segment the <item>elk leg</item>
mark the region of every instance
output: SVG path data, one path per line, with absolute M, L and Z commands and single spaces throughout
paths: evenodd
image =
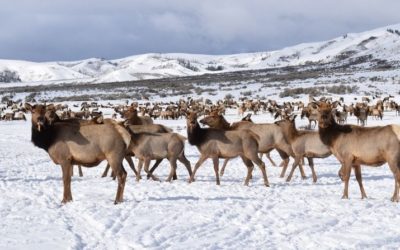
M 307 158 L 309 165 L 309 166 L 312 172 L 313 182 L 314 183 L 318 182 L 317 181 L 317 176 L 315 171 L 314 166 L 313 158 L 309 157 L 307 157 Z
M 276 164 L 272 159 L 269 152 L 265 154 L 267 155 L 266 156 L 268 160 L 269 160 L 272 165 L 272 166 L 276 167 Z M 261 160 L 261 157 L 260 158 Z
M 123 202 L 123 194 L 126 180 L 127 174 L 127 173 L 123 167 L 122 164 L 122 159 L 121 162 L 118 164 L 114 163 L 110 163 L 110 165 L 117 177 L 118 181 L 118 185 L 116 197 L 114 204 L 117 204 Z
M 219 172 L 219 159 L 218 157 L 214 157 L 212 158 L 213 162 L 214 168 L 216 179 L 216 185 L 220 185 Z
M 189 176 L 193 175 L 192 174 L 192 172 L 191 165 L 189 161 L 186 157 L 183 151 L 182 153 L 178 159 L 180 162 L 184 164 L 188 172 Z
M 81 165 L 78 165 L 79 176 L 82 177 L 83 177 L 83 174 Z
M 177 166 L 176 161 L 178 160 L 174 157 L 170 157 L 172 158 L 168 159 L 170 163 L 170 173 L 167 179 L 166 180 L 167 182 L 171 182 L 172 178 L 173 180 L 174 174 L 176 177 L 176 170 Z
M 220 171 L 220 176 L 223 176 L 224 174 L 225 169 L 227 164 L 229 160 L 229 158 L 225 158 L 227 159 L 224 159 L 224 162 L 222 167 Z
M 138 172 L 136 176 L 136 181 L 139 181 L 141 178 L 141 170 L 143 166 L 143 160 L 141 159 L 139 159 L 138 168 L 137 172 Z
M 391 199 L 392 202 L 399 202 L 399 194 L 400 176 L 400 170 L 398 166 L 397 161 L 391 161 L 389 162 L 388 163 L 390 168 L 394 176 L 395 182 L 395 187 L 393 195 Z
M 342 164 L 341 167 L 338 172 L 338 175 L 342 182 L 344 182 L 344 167 Z
M 287 165 L 289 164 L 289 158 L 288 154 L 284 151 L 279 149 L 276 149 L 278 152 L 282 160 L 282 161 L 279 166 L 280 167 L 285 167 L 285 165 L 287 169 Z M 283 177 L 284 175 L 284 174 L 283 172 L 283 176 L 280 177 Z
M 350 176 L 351 172 L 351 168 L 352 168 L 351 162 L 344 162 L 344 179 L 345 185 L 343 194 L 342 199 L 348 199 L 348 189 Z
M 68 202 L 72 201 L 71 184 L 71 171 L 72 167 L 71 163 L 67 162 L 66 162 L 61 165 L 62 169 L 63 179 L 63 185 L 64 189 L 63 194 L 63 198 L 62 203 L 65 204 Z
M 149 168 L 151 161 L 151 159 L 149 158 L 145 158 L 144 161 L 144 170 L 147 175 L 149 175 Z
M 261 170 L 264 181 L 264 185 L 267 187 L 271 186 L 269 184 L 269 183 L 266 172 L 265 164 L 264 163 L 261 159 L 257 157 L 257 154 L 255 154 L 254 158 L 252 160 L 260 169 Z
M 194 178 L 196 173 L 198 169 L 204 162 L 208 157 L 203 155 L 201 155 L 198 161 L 195 165 L 192 175 L 190 176 L 189 183 L 193 182 L 194 181 L 196 180 Z
M 137 170 L 136 170 L 131 156 L 125 156 L 125 160 L 129 163 L 128 164 L 134 173 L 136 177 L 138 175 Z
M 352 167 L 354 167 L 354 170 L 357 182 L 358 182 L 361 194 L 361 199 L 367 198 L 367 196 L 364 189 L 362 182 L 361 166 L 360 165 L 356 165 Z
M 300 164 L 302 157 L 300 156 L 296 156 L 293 165 L 292 163 L 292 168 L 290 172 L 288 178 L 287 176 L 286 182 L 290 182 L 291 179 L 296 168 Z
M 104 170 L 104 171 L 101 177 L 103 178 L 107 176 L 110 166 L 109 163 L 108 163 Z
M 252 162 L 252 161 L 247 158 L 243 156 L 241 156 L 242 159 L 247 168 L 247 174 L 244 185 L 247 186 L 249 185 L 249 182 L 252 177 L 252 172 L 254 168 L 254 166 Z
M 153 173 L 155 170 L 163 160 L 164 159 L 157 159 L 156 161 L 150 170 L 147 176 L 147 178 L 148 180 L 151 176 L 152 180 L 156 181 L 160 181 L 158 177 L 156 177 Z
M 304 180 L 308 178 L 306 176 L 305 174 L 303 166 L 304 164 L 304 157 L 301 157 L 299 166 L 299 170 L 301 174 L 301 178 Z

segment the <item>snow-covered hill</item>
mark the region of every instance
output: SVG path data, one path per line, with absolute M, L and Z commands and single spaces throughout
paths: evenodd
M 323 63 L 342 62 L 367 56 L 370 61 L 383 61 L 395 65 L 399 65 L 400 59 L 400 24 L 397 24 L 361 33 L 347 34 L 337 38 L 327 41 L 311 43 L 305 43 L 275 51 L 228 55 L 205 55 L 172 53 L 168 54 L 146 54 L 111 60 L 93 58 L 80 61 L 66 62 L 46 62 L 42 63 L 10 60 L 0 60 L 0 75 L 10 75 L 14 77 L 0 77 L 1 81 L 42 82 L 74 80 L 80 82 L 111 82 L 169 77 L 174 76 L 189 76 L 209 73 L 271 68 L 316 63 Z M 367 62 L 364 67 L 369 67 Z

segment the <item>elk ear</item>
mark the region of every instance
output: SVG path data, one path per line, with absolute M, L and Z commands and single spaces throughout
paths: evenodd
M 291 121 L 294 121 L 296 119 L 297 115 L 292 115 L 290 118 Z
M 277 119 L 279 115 L 279 113 L 277 111 L 274 116 L 274 119 Z

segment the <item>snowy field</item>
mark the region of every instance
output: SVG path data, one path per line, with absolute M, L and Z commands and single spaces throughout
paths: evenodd
M 343 185 L 337 175 L 339 164 L 334 157 L 315 160 L 318 181 L 313 185 L 309 168 L 305 166 L 308 179 L 302 180 L 297 170 L 290 184 L 279 178 L 281 168 L 272 166 L 266 159 L 268 177 L 271 187 L 267 188 L 263 185 L 259 169 L 255 168 L 250 186 L 243 186 L 246 169 L 240 159 L 231 160 L 221 180 L 221 186 L 216 186 L 214 173 L 210 159 L 198 170 L 195 183 L 187 183 L 188 175 L 183 165 L 178 165 L 178 180 L 171 183 L 143 180 L 138 183 L 134 179 L 132 171 L 125 165 L 128 172 L 123 204 L 114 205 L 117 183 L 110 178 L 99 178 L 106 164 L 93 168 L 84 168 L 84 177 L 77 177 L 77 168 L 71 184 L 74 202 L 61 206 L 62 190 L 61 168 L 55 165 L 44 150 L 34 147 L 30 140 L 31 121 L 0 122 L 0 249 L 307 249 L 375 249 L 379 248 L 398 249 L 400 245 L 400 204 L 390 202 L 394 184 L 394 179 L 387 165 L 377 168 L 363 167 L 363 178 L 368 198 L 362 201 L 358 186 L 353 175 L 350 182 L 349 200 L 341 200 Z M 368 120 L 368 126 L 400 122 L 393 112 L 385 112 L 383 121 Z M 156 121 L 170 126 L 186 136 L 185 120 L 172 121 Z M 199 156 L 197 148 L 186 144 L 186 154 L 193 167 Z M 155 174 L 165 180 L 170 167 L 165 160 Z M 273 122 L 269 113 L 253 117 L 256 122 Z M 232 111 L 226 118 L 234 122 L 240 118 Z M 279 155 L 274 150 L 272 154 L 274 161 L 280 163 Z M 298 125 L 304 125 L 307 121 L 297 118 Z M 351 117 L 348 123 L 355 123 L 355 118 Z

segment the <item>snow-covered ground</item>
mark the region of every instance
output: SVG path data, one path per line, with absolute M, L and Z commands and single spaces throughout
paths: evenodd
M 272 166 L 265 158 L 271 188 L 263 186 L 260 171 L 255 168 L 254 177 L 249 187 L 243 185 L 246 169 L 239 159 L 231 160 L 221 181 L 221 186 L 216 186 L 211 161 L 207 161 L 199 170 L 194 183 L 187 184 L 188 174 L 182 165 L 178 166 L 178 180 L 171 183 L 143 180 L 138 183 L 134 180 L 133 173 L 127 168 L 129 175 L 125 190 L 125 203 L 113 206 L 117 183 L 110 178 L 99 178 L 106 164 L 93 168 L 84 168 L 84 177 L 73 176 L 72 191 L 74 201 L 64 206 L 60 204 L 62 193 L 61 169 L 52 162 L 46 152 L 33 146 L 30 140 L 30 122 L 15 121 L 0 123 L 0 249 L 306 249 L 327 248 L 350 249 L 397 249 L 400 245 L 400 221 L 399 204 L 390 201 L 395 181 L 387 165 L 377 168 L 363 167 L 363 177 L 368 199 L 361 200 L 358 186 L 353 176 L 350 183 L 350 200 L 341 200 L 343 185 L 337 175 L 339 164 L 334 157 L 315 160 L 318 182 L 313 184 L 311 178 L 302 181 L 297 170 L 291 183 L 287 183 L 278 176 L 282 168 Z M 400 122 L 393 112 L 385 112 L 383 122 L 369 119 L 368 126 Z M 156 121 L 171 126 L 176 131 L 186 135 L 184 120 L 172 121 Z M 187 144 L 185 152 L 193 167 L 199 156 L 197 148 Z M 169 170 L 168 162 L 163 162 L 155 173 L 164 180 Z M 273 122 L 269 114 L 253 116 L 256 122 Z M 227 115 L 230 122 L 240 119 L 234 110 Z M 276 163 L 281 162 L 275 150 L 272 155 Z M 307 121 L 298 119 L 298 126 L 304 125 Z M 306 165 L 306 173 L 310 178 L 311 174 Z M 353 116 L 348 122 L 355 123 Z

